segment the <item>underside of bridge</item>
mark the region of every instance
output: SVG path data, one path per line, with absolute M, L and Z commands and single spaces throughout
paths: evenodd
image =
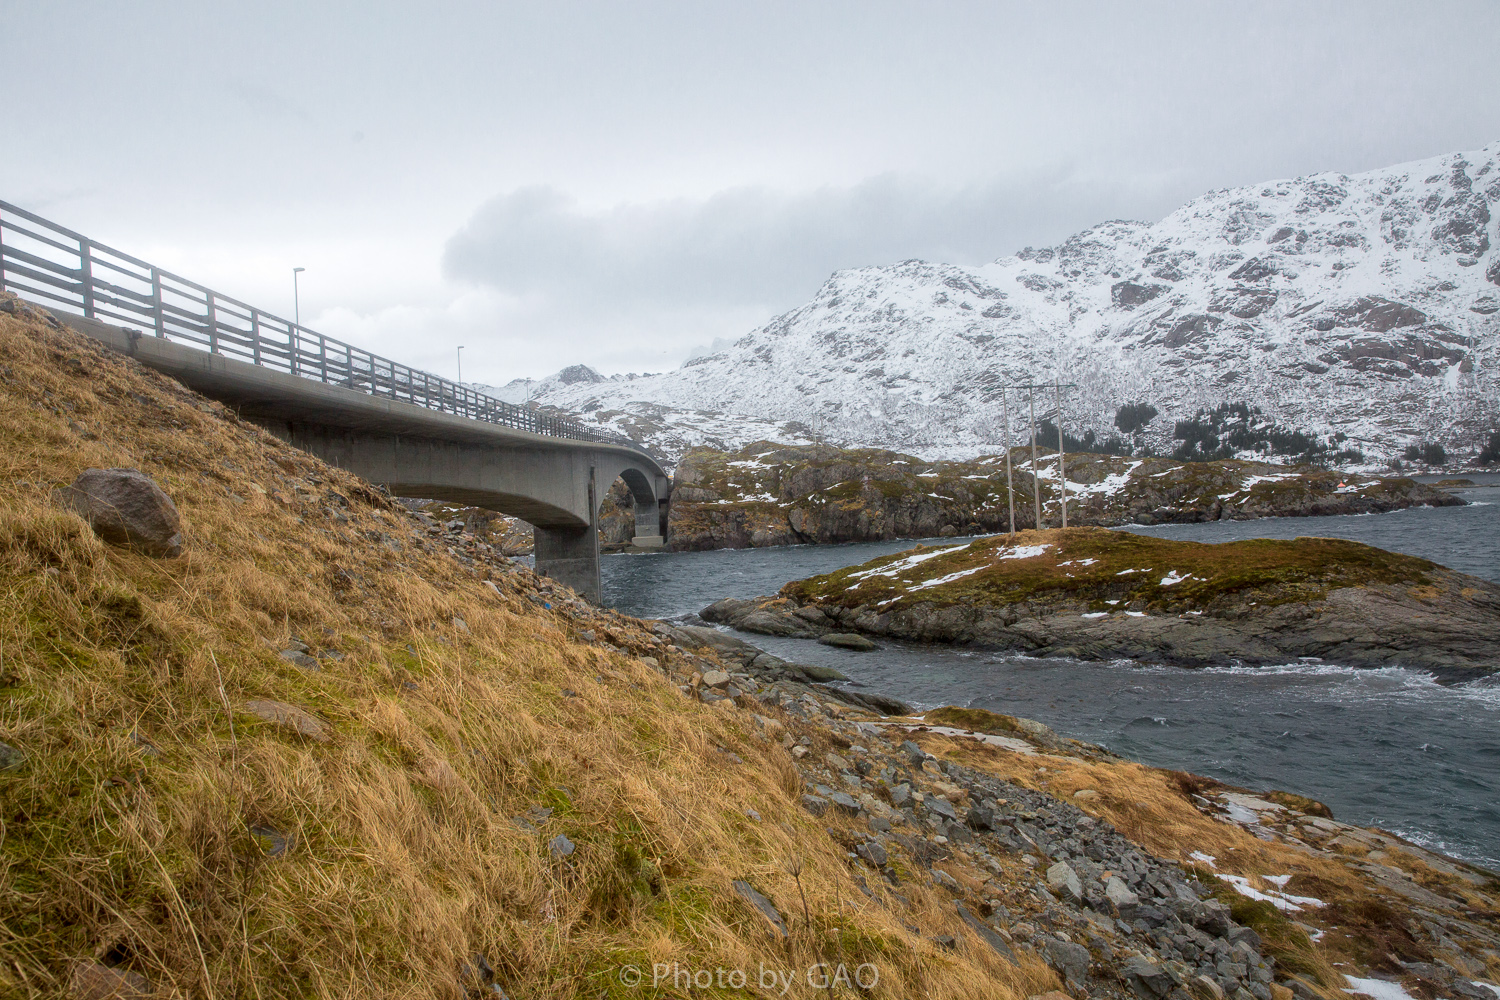
M 667 474 L 650 456 L 626 445 L 551 437 L 460 417 L 272 370 L 79 317 L 59 317 L 79 331 L 231 407 L 289 443 L 400 495 L 436 499 L 495 510 L 534 525 L 536 571 L 567 585 L 592 602 L 600 599 L 598 513 L 605 492 L 618 477 L 625 481 L 634 500 L 637 548 L 661 548 L 660 518 L 670 487 Z

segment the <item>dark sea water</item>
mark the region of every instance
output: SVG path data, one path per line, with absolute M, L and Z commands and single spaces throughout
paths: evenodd
M 1463 685 L 1442 686 L 1424 672 L 1399 668 L 1357 670 L 1330 663 L 1294 663 L 1277 667 L 1188 670 L 1140 661 L 1094 663 L 891 642 L 875 653 L 854 653 L 803 640 L 745 636 L 785 659 L 836 666 L 860 685 L 926 707 L 946 704 L 969 705 L 1037 719 L 1070 736 L 1100 744 L 1147 764 L 1190 770 L 1251 788 L 1291 790 L 1326 802 L 1340 820 L 1385 828 L 1433 848 L 1500 870 L 1500 675 Z M 605 557 L 603 570 L 604 602 L 632 615 L 683 620 L 717 599 L 773 593 L 785 582 L 911 547 L 912 541 Z M 1329 536 L 1346 538 L 1422 557 L 1500 582 L 1500 486 L 1459 493 L 1474 505 L 1460 508 L 1425 508 L 1368 516 L 1284 519 L 1130 528 L 1156 535 L 1213 542 L 1253 537 Z

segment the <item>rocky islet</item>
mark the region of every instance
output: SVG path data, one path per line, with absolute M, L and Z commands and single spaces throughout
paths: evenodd
M 808 638 L 853 631 L 870 637 L 963 644 L 1085 659 L 1137 658 L 1188 666 L 1278 663 L 1305 656 L 1361 667 L 1404 665 L 1431 671 L 1446 680 L 1464 680 L 1500 669 L 1500 586 L 1422 560 L 1334 538 L 1262 539 L 1216 544 L 1163 539 L 1099 529 L 1071 529 L 982 538 L 966 545 L 923 547 L 786 585 L 778 595 L 720 601 L 702 610 L 703 618 L 752 632 Z

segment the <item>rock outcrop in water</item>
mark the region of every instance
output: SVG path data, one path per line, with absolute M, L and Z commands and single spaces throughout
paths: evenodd
M 1423 560 L 1337 539 L 1253 540 L 1216 544 L 1169 540 L 1089 527 L 980 539 L 963 546 L 923 547 L 785 585 L 778 596 L 719 602 L 703 610 L 702 617 L 756 633 L 809 637 L 847 631 L 916 641 L 962 643 L 1084 659 L 1140 658 L 1190 666 L 1278 663 L 1309 656 L 1360 667 L 1402 665 L 1431 671 L 1447 680 L 1463 679 L 1500 671 L 1500 586 Z
M 966 462 L 929 462 L 896 452 L 757 443 L 734 454 L 695 448 L 677 465 L 668 524 L 668 543 L 677 551 L 947 536 L 1006 530 L 1010 521 L 1004 453 Z M 1377 513 L 1409 507 L 1461 505 L 1465 502 L 1443 491 L 1411 480 L 1352 475 L 1309 465 L 1294 467 L 1238 460 L 1188 462 L 1165 458 L 1133 458 L 1086 453 L 1065 455 L 1069 523 L 1079 525 L 1180 523 L 1265 517 Z M 1017 528 L 1036 526 L 1030 448 L 1015 448 L 1011 454 Z M 1044 525 L 1059 523 L 1061 513 L 1056 451 L 1040 450 L 1038 463 Z

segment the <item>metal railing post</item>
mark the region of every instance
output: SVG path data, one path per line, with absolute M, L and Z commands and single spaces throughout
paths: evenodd
M 218 353 L 217 325 L 215 311 L 214 293 L 206 290 L 205 294 L 206 314 L 205 314 L 209 343 L 209 353 Z
M 321 378 L 324 383 L 329 382 L 327 364 L 327 353 L 326 336 L 319 334 L 320 360 Z
M 261 365 L 261 343 L 259 317 L 259 310 L 252 309 L 250 314 L 251 330 L 251 343 L 253 362 L 257 366 Z
M 91 318 L 95 317 L 92 268 L 92 263 L 89 240 L 80 238 L 79 245 L 80 266 L 79 268 L 84 316 Z
M 155 333 L 158 338 L 165 338 L 166 334 L 163 301 L 163 292 L 161 274 L 158 268 L 152 267 L 151 272 L 153 297 L 152 302 L 153 313 L 155 322 Z

